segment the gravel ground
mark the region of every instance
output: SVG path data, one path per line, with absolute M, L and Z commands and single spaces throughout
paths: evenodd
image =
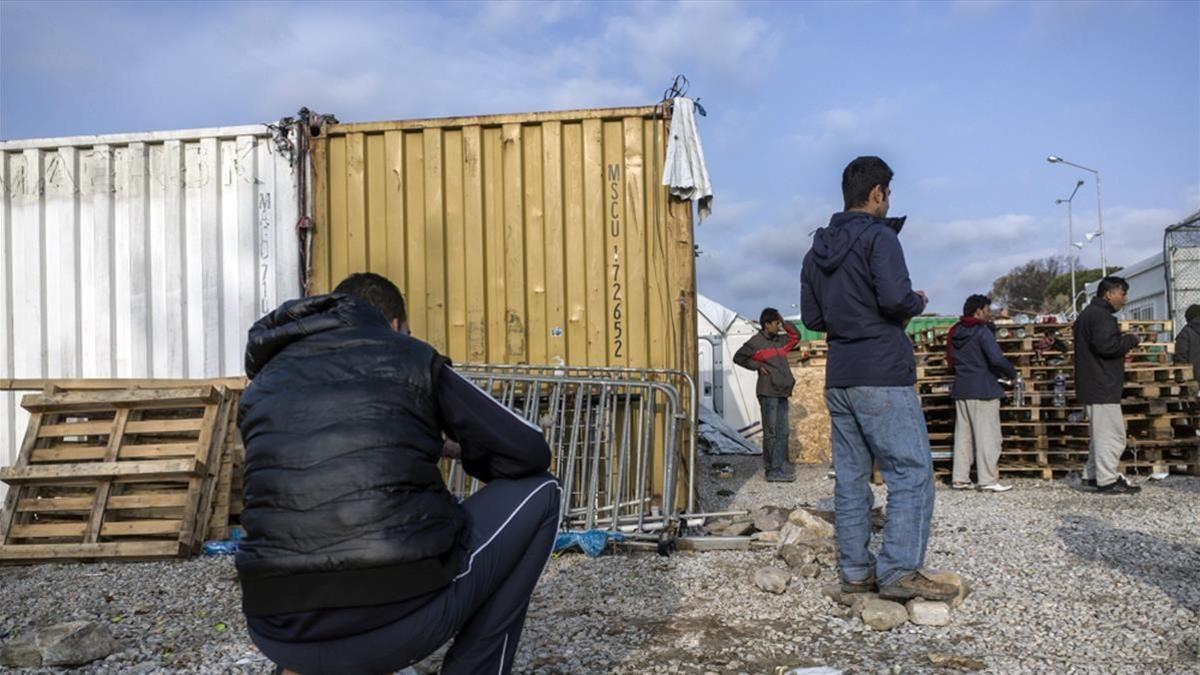
M 835 579 L 828 569 L 820 579 L 796 580 L 783 596 L 759 592 L 751 580 L 754 569 L 773 562 L 767 551 L 680 553 L 667 558 L 645 553 L 625 553 L 593 559 L 570 553 L 553 560 L 534 596 L 515 670 L 542 673 L 777 673 L 783 668 L 824 665 L 858 673 L 944 672 L 930 666 L 929 653 L 968 656 L 984 662 L 990 672 L 1073 673 L 1200 673 L 1200 478 L 1173 476 L 1145 485 L 1140 497 L 1100 496 L 1078 490 L 1071 483 L 1014 480 L 1015 490 L 999 495 L 953 492 L 940 485 L 928 565 L 963 573 L 975 589 L 944 628 L 906 626 L 884 634 L 871 631 L 856 620 L 837 617 L 819 587 Z M 126 650 L 75 671 L 86 673 L 170 672 L 259 673 L 271 670 L 246 637 L 231 558 L 202 558 L 182 562 L 0 567 L 0 636 L 20 637 L 36 627 L 76 619 L 107 622 Z M 754 457 L 702 458 L 705 474 L 716 461 L 735 464 L 734 478 L 705 480 L 702 504 L 711 511 L 767 505 L 828 507 L 833 485 L 821 466 L 802 467 L 795 484 L 765 484 Z M 437 655 L 417 667 L 423 673 L 437 667 Z

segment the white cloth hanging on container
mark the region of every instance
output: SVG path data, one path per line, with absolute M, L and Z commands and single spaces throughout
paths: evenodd
M 700 222 L 711 213 L 712 189 L 696 124 L 694 102 L 685 96 L 673 99 L 673 111 L 663 173 L 663 185 L 668 186 L 671 194 L 682 199 L 697 201 Z

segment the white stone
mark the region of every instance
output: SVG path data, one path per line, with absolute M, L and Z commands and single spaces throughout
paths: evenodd
M 908 612 L 910 621 L 916 625 L 933 626 L 947 626 L 950 622 L 950 606 L 946 603 L 915 600 L 910 600 L 907 605 Z

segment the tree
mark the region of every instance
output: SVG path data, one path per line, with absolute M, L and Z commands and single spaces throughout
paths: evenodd
M 1069 276 L 1070 258 L 1066 256 L 1053 256 L 1042 259 L 1033 260 L 1014 268 L 994 281 L 991 291 L 991 298 L 999 304 L 1013 309 L 1040 312 L 1049 309 L 1047 301 L 1047 289 L 1056 278 L 1067 272 L 1069 290 Z
M 1050 311 L 1066 311 L 1070 305 L 1071 285 L 1071 276 L 1069 271 L 1055 278 L 1047 285 L 1044 295 L 1044 302 Z M 1086 284 L 1094 282 L 1103 277 L 1100 268 L 1076 269 L 1076 293 L 1083 294 Z M 1122 268 L 1109 268 L 1109 274 L 1115 274 Z

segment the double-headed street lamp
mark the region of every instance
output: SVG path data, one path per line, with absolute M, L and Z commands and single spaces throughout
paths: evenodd
M 1071 277 L 1071 314 L 1073 318 L 1076 314 L 1076 300 L 1077 296 L 1075 256 L 1071 248 L 1074 244 L 1073 233 L 1072 201 L 1078 190 L 1084 184 L 1084 180 L 1078 180 L 1070 196 L 1065 199 L 1057 199 L 1055 204 L 1060 204 L 1066 203 L 1068 207 L 1068 253 Z
M 1093 173 L 1096 180 L 1097 204 L 1098 233 L 1097 236 L 1100 237 L 1100 248 L 1102 275 L 1107 277 L 1107 271 L 1105 249 L 1105 243 L 1103 237 L 1103 229 L 1101 199 L 1101 184 L 1100 175 L 1097 170 L 1065 160 L 1055 155 L 1049 155 L 1046 160 L 1051 163 L 1060 163 L 1068 165 Z

